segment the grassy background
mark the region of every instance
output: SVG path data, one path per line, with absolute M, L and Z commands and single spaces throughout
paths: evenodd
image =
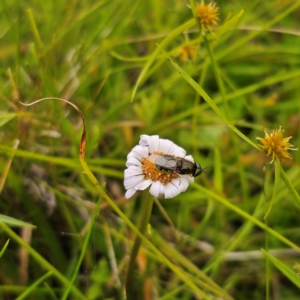
M 82 171 L 78 157 L 82 123 L 78 113 L 70 106 L 58 101 L 45 101 L 31 107 L 20 106 L 19 101 L 28 103 L 43 97 L 58 97 L 70 100 L 83 111 L 87 128 L 86 162 L 108 195 L 134 224 L 138 224 L 145 193 L 139 193 L 130 200 L 124 200 L 123 174 L 127 154 L 138 143 L 140 134 L 157 134 L 174 142 L 187 150 L 206 170 L 184 194 L 154 204 L 151 220 L 151 230 L 146 236 L 175 268 L 176 272 L 145 243 L 139 255 L 136 273 L 137 299 L 199 299 L 199 288 L 210 299 L 298 299 L 300 282 L 298 278 L 300 258 L 299 249 L 299 206 L 297 202 L 300 183 L 299 169 L 300 151 L 292 152 L 293 160 L 282 161 L 282 167 L 287 179 L 274 184 L 275 164 L 269 164 L 270 159 L 254 147 L 255 138 L 264 136 L 264 128 L 271 130 L 281 125 L 297 148 L 300 143 L 300 74 L 299 1 L 219 1 L 220 12 L 218 28 L 207 36 L 209 42 L 205 42 L 193 20 L 192 11 L 186 1 L 33 1 L 2 0 L 0 6 L 1 67 L 0 138 L 0 213 L 15 218 L 10 221 L 1 216 L 0 249 L 11 239 L 0 260 L 0 299 L 124 299 L 124 280 L 130 251 L 135 235 L 125 218 L 116 213 Z M 186 43 L 197 49 L 197 56 L 184 63 L 180 58 L 179 51 Z M 193 78 L 213 101 L 208 103 L 190 84 Z M 274 195 L 275 200 L 267 220 L 267 228 L 263 218 Z M 97 202 L 100 206 L 100 212 L 96 219 L 91 218 Z M 268 249 L 272 256 L 267 262 L 261 248 Z M 34 224 L 36 229 L 20 224 L 17 220 Z M 214 105 L 220 110 L 219 116 Z

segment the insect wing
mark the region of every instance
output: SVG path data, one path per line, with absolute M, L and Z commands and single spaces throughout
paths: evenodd
M 154 163 L 159 170 L 174 171 L 176 171 L 177 162 L 175 157 L 171 155 L 157 155 L 154 161 Z

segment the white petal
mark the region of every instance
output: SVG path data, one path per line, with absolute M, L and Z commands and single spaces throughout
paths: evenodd
M 144 175 L 140 175 L 138 176 L 134 176 L 128 177 L 124 179 L 124 185 L 126 190 L 130 189 L 134 187 L 140 183 L 144 180 Z
M 185 155 L 184 159 L 188 160 L 194 163 L 194 160 L 192 156 L 190 155 L 186 156 Z
M 135 190 L 144 190 L 149 187 L 152 182 L 152 180 L 148 179 L 146 180 L 144 180 L 133 188 L 137 189 Z
M 139 148 L 132 151 L 135 153 L 138 153 L 142 155 L 144 156 L 142 157 L 147 157 L 148 155 L 149 150 L 148 147 L 145 147 L 139 146 Z
M 152 148 L 150 153 L 155 153 L 153 152 L 161 151 L 160 148 L 160 140 L 158 135 L 154 135 L 153 137 L 152 135 L 153 148 Z
M 135 152 L 139 152 L 142 151 L 143 147 L 142 147 L 138 145 L 136 146 L 135 146 L 127 156 L 127 158 L 134 156 L 136 156 L 134 154 Z
M 176 145 L 176 147 L 177 148 L 173 149 L 172 153 L 173 152 L 172 154 L 178 157 L 185 157 L 186 153 L 186 151 L 182 148 Z
M 160 139 L 160 149 L 161 151 L 166 153 L 167 154 L 174 155 L 180 157 L 184 157 L 186 153 L 186 151 L 182 148 L 178 146 L 171 141 L 166 139 Z
M 136 166 L 132 166 L 130 167 L 124 171 L 124 177 L 126 177 L 124 178 L 138 175 L 142 175 L 143 173 L 143 171 L 141 167 Z
M 162 183 L 158 181 L 155 182 L 154 181 L 149 191 L 151 195 L 155 196 L 153 197 L 158 197 L 160 193 Z
M 179 188 L 171 182 L 166 185 L 165 186 L 165 198 L 168 199 L 172 198 L 176 196 L 181 192 Z
M 174 143 L 169 140 L 165 139 L 161 139 L 160 142 L 160 150 L 165 153 L 168 154 L 172 154 L 171 152 L 171 148 L 172 150 L 174 146 L 177 146 Z
M 127 160 L 133 157 L 141 161 L 144 157 L 143 154 L 142 154 L 138 152 L 134 152 L 132 151 L 128 154 L 127 159 Z
M 143 158 L 149 157 L 148 156 L 148 148 L 143 147 L 139 146 L 137 146 L 128 154 L 127 159 L 129 159 L 131 157 L 135 157 L 140 160 Z
M 135 194 L 136 190 L 132 188 L 128 190 L 127 190 L 125 194 L 125 198 L 128 199 Z
M 142 147 L 148 148 L 148 153 L 151 154 L 154 152 L 154 147 L 155 149 L 154 144 L 153 137 L 157 137 L 156 138 L 159 136 L 154 136 L 142 135 L 139 143 Z
M 154 143 L 152 138 L 151 136 L 148 140 L 148 148 L 149 150 L 148 151 L 150 155 L 153 153 L 154 153 Z
M 184 178 L 185 179 L 190 183 L 194 182 L 194 177 L 189 175 L 180 175 L 180 178 Z
M 140 138 L 139 145 L 143 147 L 147 147 L 149 146 L 149 142 L 150 136 L 148 135 L 141 135 Z
M 170 184 L 173 184 L 179 192 L 180 193 L 186 190 L 187 187 L 185 183 L 183 183 L 183 181 L 188 182 L 184 179 L 182 179 L 179 177 L 180 178 L 176 178 L 171 181 Z
M 187 180 L 184 178 L 179 178 L 180 180 L 180 188 L 181 192 L 187 191 L 185 190 L 188 188 L 189 184 L 188 180 Z
M 130 157 L 127 159 L 126 166 L 126 167 L 135 166 L 142 166 L 142 164 L 140 160 L 135 157 Z
M 157 197 L 164 197 L 165 193 L 165 187 L 162 183 L 160 186 L 159 196 Z

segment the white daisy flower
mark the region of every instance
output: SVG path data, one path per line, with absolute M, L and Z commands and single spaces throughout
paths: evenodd
M 172 198 L 185 191 L 188 187 L 189 183 L 194 182 L 194 177 L 200 175 L 203 170 L 198 163 L 195 163 L 191 155 L 186 156 L 186 151 L 169 140 L 165 139 L 160 139 L 158 135 L 148 136 L 150 135 L 141 135 L 139 145 L 135 146 L 128 155 L 126 165 L 127 168 L 124 173 L 124 184 L 127 191 L 125 195 L 127 199 L 134 195 L 137 190 L 144 190 L 150 186 L 150 194 L 156 197 Z

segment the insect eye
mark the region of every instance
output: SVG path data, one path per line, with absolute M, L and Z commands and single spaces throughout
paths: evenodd
M 196 164 L 195 162 L 196 168 L 193 175 L 195 177 L 199 176 L 204 170 L 205 169 L 202 169 L 200 165 L 196 162 Z

